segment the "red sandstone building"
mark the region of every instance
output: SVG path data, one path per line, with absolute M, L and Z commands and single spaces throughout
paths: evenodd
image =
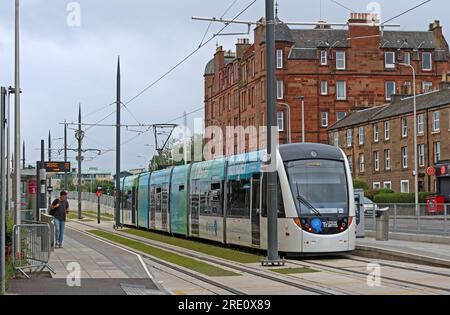
M 313 29 L 292 29 L 279 20 L 276 29 L 277 120 L 279 125 L 281 143 L 287 142 L 289 128 L 291 132 L 292 142 L 302 142 L 302 118 L 300 97 L 304 96 L 305 102 L 306 142 L 328 143 L 327 129 L 349 113 L 358 110 L 384 104 L 395 94 L 412 94 L 412 76 L 410 68 L 398 66 L 397 62 L 412 64 L 417 72 L 417 88 L 420 93 L 432 90 L 438 86 L 443 74 L 449 72 L 449 47 L 442 33 L 442 28 L 438 20 L 431 24 L 426 31 L 401 31 L 383 30 L 378 26 L 365 24 L 369 16 L 365 14 L 352 14 L 347 29 L 334 29 L 329 26 L 322 24 Z M 226 136 L 226 126 L 266 126 L 266 107 L 265 30 L 262 22 L 254 31 L 254 41 L 252 45 L 247 38 L 238 40 L 235 52 L 224 51 L 222 47 L 218 47 L 214 57 L 207 65 L 205 71 L 205 126 L 221 126 Z M 290 107 L 290 120 L 287 114 Z

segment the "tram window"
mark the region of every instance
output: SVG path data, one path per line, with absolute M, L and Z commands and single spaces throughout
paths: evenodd
M 205 182 L 200 182 L 200 214 L 203 215 L 207 215 L 211 214 L 211 210 L 208 206 L 208 200 L 209 187 L 210 187 L 209 183 Z
M 161 213 L 162 209 L 161 208 L 161 194 L 162 190 L 161 187 L 157 187 L 155 191 L 156 208 L 156 213 Z
M 168 186 L 166 185 L 165 184 L 161 191 L 161 202 L 162 200 L 161 209 L 164 213 L 165 212 L 168 210 Z
M 278 206 L 278 218 L 286 218 L 284 203 L 284 200 L 282 194 L 281 187 L 279 179 L 278 180 L 277 198 Z M 266 180 L 266 176 L 263 181 L 262 198 L 262 207 L 261 211 L 262 217 L 267 217 L 267 188 L 266 190 L 267 185 Z
M 242 180 L 240 181 L 230 181 L 229 194 L 228 200 L 229 206 L 229 216 L 234 217 L 250 218 L 250 198 L 251 197 L 250 192 L 250 180 Z
M 211 185 L 211 189 L 209 193 L 208 204 L 208 208 L 209 206 L 211 210 L 211 214 L 217 216 L 222 216 L 223 214 L 222 204 L 221 189 L 221 183 L 212 183 Z

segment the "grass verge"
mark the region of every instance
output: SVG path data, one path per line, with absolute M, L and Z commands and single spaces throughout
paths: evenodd
M 240 276 L 241 275 L 203 262 L 167 251 L 145 244 L 110 233 L 97 230 L 87 231 L 94 235 L 142 252 L 154 257 L 165 261 L 191 270 L 212 277 Z
M 225 248 L 219 246 L 207 244 L 185 239 L 178 238 L 170 236 L 139 230 L 130 229 L 128 230 L 124 230 L 123 232 L 128 234 L 145 238 L 155 241 L 161 242 L 172 245 L 202 253 L 224 259 L 236 262 L 243 263 L 257 263 L 261 262 L 261 257 L 254 254 L 241 252 L 236 250 Z
M 292 268 L 274 269 L 269 269 L 272 271 L 284 275 L 295 274 L 316 273 L 321 271 L 319 271 L 306 267 L 302 267 L 304 268 Z
M 85 212 L 82 212 L 84 216 L 97 220 L 97 213 L 88 211 L 83 211 Z M 110 222 L 114 220 L 108 216 L 106 216 L 103 214 L 101 214 L 101 220 L 104 221 Z
M 70 220 L 78 221 L 78 215 L 74 213 L 70 213 L 67 215 L 67 219 Z M 93 222 L 93 220 L 91 219 L 84 218 L 79 221 L 83 222 Z

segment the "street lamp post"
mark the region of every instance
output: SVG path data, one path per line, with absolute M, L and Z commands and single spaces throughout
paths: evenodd
M 21 141 L 20 130 L 20 120 L 21 122 L 20 113 L 20 69 L 19 30 L 19 0 L 15 0 L 15 120 L 14 129 L 15 133 L 14 140 L 14 182 L 14 201 L 15 223 L 20 225 L 21 221 L 21 180 L 20 149 Z
M 396 63 L 401 66 L 408 67 L 412 70 L 413 76 L 413 92 L 414 110 L 414 114 L 413 112 L 414 118 L 414 170 L 413 177 L 414 175 L 415 193 L 415 211 L 417 216 L 420 215 L 419 202 L 418 179 L 419 174 L 418 169 L 418 151 L 417 128 L 417 118 L 416 87 L 416 73 L 415 69 L 412 65 L 404 63 Z

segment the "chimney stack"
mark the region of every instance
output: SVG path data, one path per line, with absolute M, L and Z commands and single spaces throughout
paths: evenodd
M 237 59 L 242 59 L 242 58 L 247 50 L 251 47 L 250 42 L 248 38 L 239 38 L 237 43 L 236 46 L 236 55 Z
M 445 42 L 443 38 L 442 26 L 439 20 L 435 20 L 432 24 L 431 22 L 429 26 L 429 31 L 432 32 L 433 32 L 437 45 L 439 48 L 443 48 L 445 46 Z
M 370 49 L 377 49 L 380 47 L 381 37 L 381 33 L 379 23 L 379 18 L 377 14 L 367 13 L 351 13 L 351 16 L 348 22 L 349 28 L 350 46 L 353 48 L 359 48 L 363 50 Z

